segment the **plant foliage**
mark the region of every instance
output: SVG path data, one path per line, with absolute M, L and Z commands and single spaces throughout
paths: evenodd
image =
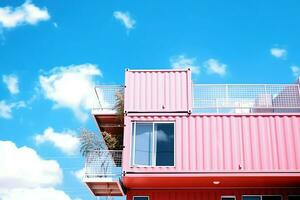
M 82 129 L 82 130 L 79 137 L 80 139 L 80 143 L 81 143 L 80 147 L 80 151 L 83 157 L 87 157 L 88 153 L 94 150 L 101 149 L 103 149 L 104 146 L 99 137 L 94 133 L 86 129 Z

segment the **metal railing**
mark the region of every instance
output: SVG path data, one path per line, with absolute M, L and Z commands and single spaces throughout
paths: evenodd
M 115 107 L 117 99 L 117 95 L 123 95 L 124 93 L 124 86 L 118 85 L 99 85 L 94 88 L 99 103 L 99 107 L 93 108 L 95 109 L 104 110 L 106 111 L 115 110 Z
M 117 177 L 121 176 L 122 171 L 121 167 L 122 161 L 122 150 L 96 150 L 89 152 L 86 158 L 85 167 L 85 172 L 84 177 L 87 178 L 100 178 Z
M 202 113 L 268 113 L 272 112 L 276 113 L 289 112 L 300 112 L 300 90 L 298 84 L 193 84 L 193 112 Z
M 195 113 L 273 113 L 296 112 L 300 112 L 300 91 L 299 84 L 193 84 L 193 104 L 192 111 Z M 94 87 L 96 92 L 99 104 L 98 110 L 104 111 L 106 112 L 115 111 L 115 107 L 118 95 L 124 95 L 124 87 L 119 85 L 103 85 Z

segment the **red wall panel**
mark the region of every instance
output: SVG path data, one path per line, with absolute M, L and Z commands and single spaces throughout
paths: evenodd
M 236 200 L 242 200 L 242 195 L 281 195 L 283 200 L 288 200 L 288 195 L 300 195 L 300 188 L 292 188 L 288 189 L 280 188 L 252 188 L 250 189 L 216 189 L 182 190 L 129 190 L 127 194 L 127 200 L 132 200 L 134 196 L 149 196 L 151 200 L 220 200 L 222 196 L 236 196 Z

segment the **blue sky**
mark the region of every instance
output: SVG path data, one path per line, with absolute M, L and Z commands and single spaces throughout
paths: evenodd
M 193 1 L 109 1 L 39 0 L 25 1 L 1 0 L 0 5 L 0 72 L 1 76 L 0 91 L 0 180 L 0 195 L 4 199 L 26 200 L 27 194 L 29 199 L 40 199 L 38 195 L 47 196 L 51 199 L 94 199 L 74 174 L 83 167 L 82 160 L 77 151 L 78 143 L 76 136 L 82 127 L 97 131 L 89 110 L 95 104 L 92 89 L 95 84 L 123 84 L 125 68 L 141 69 L 146 68 L 177 68 L 189 66 L 193 71 L 193 81 L 199 83 L 293 83 L 300 74 L 300 15 L 299 10 L 300 2 L 296 0 L 268 0 L 264 1 L 256 0 L 242 1 L 238 0 L 220 1 L 213 0 Z M 16 177 L 12 175 L 21 170 L 21 174 Z M 8 179 L 13 186 L 7 186 Z

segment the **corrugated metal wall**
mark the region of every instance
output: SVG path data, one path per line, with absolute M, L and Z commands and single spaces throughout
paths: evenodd
M 300 195 L 300 189 L 298 188 L 291 189 L 271 188 L 263 188 L 265 189 L 258 188 L 255 189 L 221 189 L 187 190 L 129 190 L 127 196 L 127 200 L 133 200 L 133 196 L 149 196 L 149 200 L 221 200 L 221 196 L 235 196 L 237 200 L 242 200 L 242 195 L 281 195 L 283 200 L 288 200 L 288 195 Z
M 192 115 L 190 116 L 143 116 L 128 116 L 125 120 L 126 125 L 124 139 L 125 144 L 123 165 L 123 169 L 128 172 L 239 172 L 243 172 L 292 171 L 300 171 L 300 115 L 230 115 Z M 131 123 L 135 121 L 175 121 L 175 147 L 176 167 L 130 167 Z
M 127 70 L 125 76 L 125 111 L 130 112 L 188 112 L 191 108 L 192 104 L 191 91 L 191 70 L 153 70 L 149 71 L 145 70 L 140 71 L 138 70 Z

